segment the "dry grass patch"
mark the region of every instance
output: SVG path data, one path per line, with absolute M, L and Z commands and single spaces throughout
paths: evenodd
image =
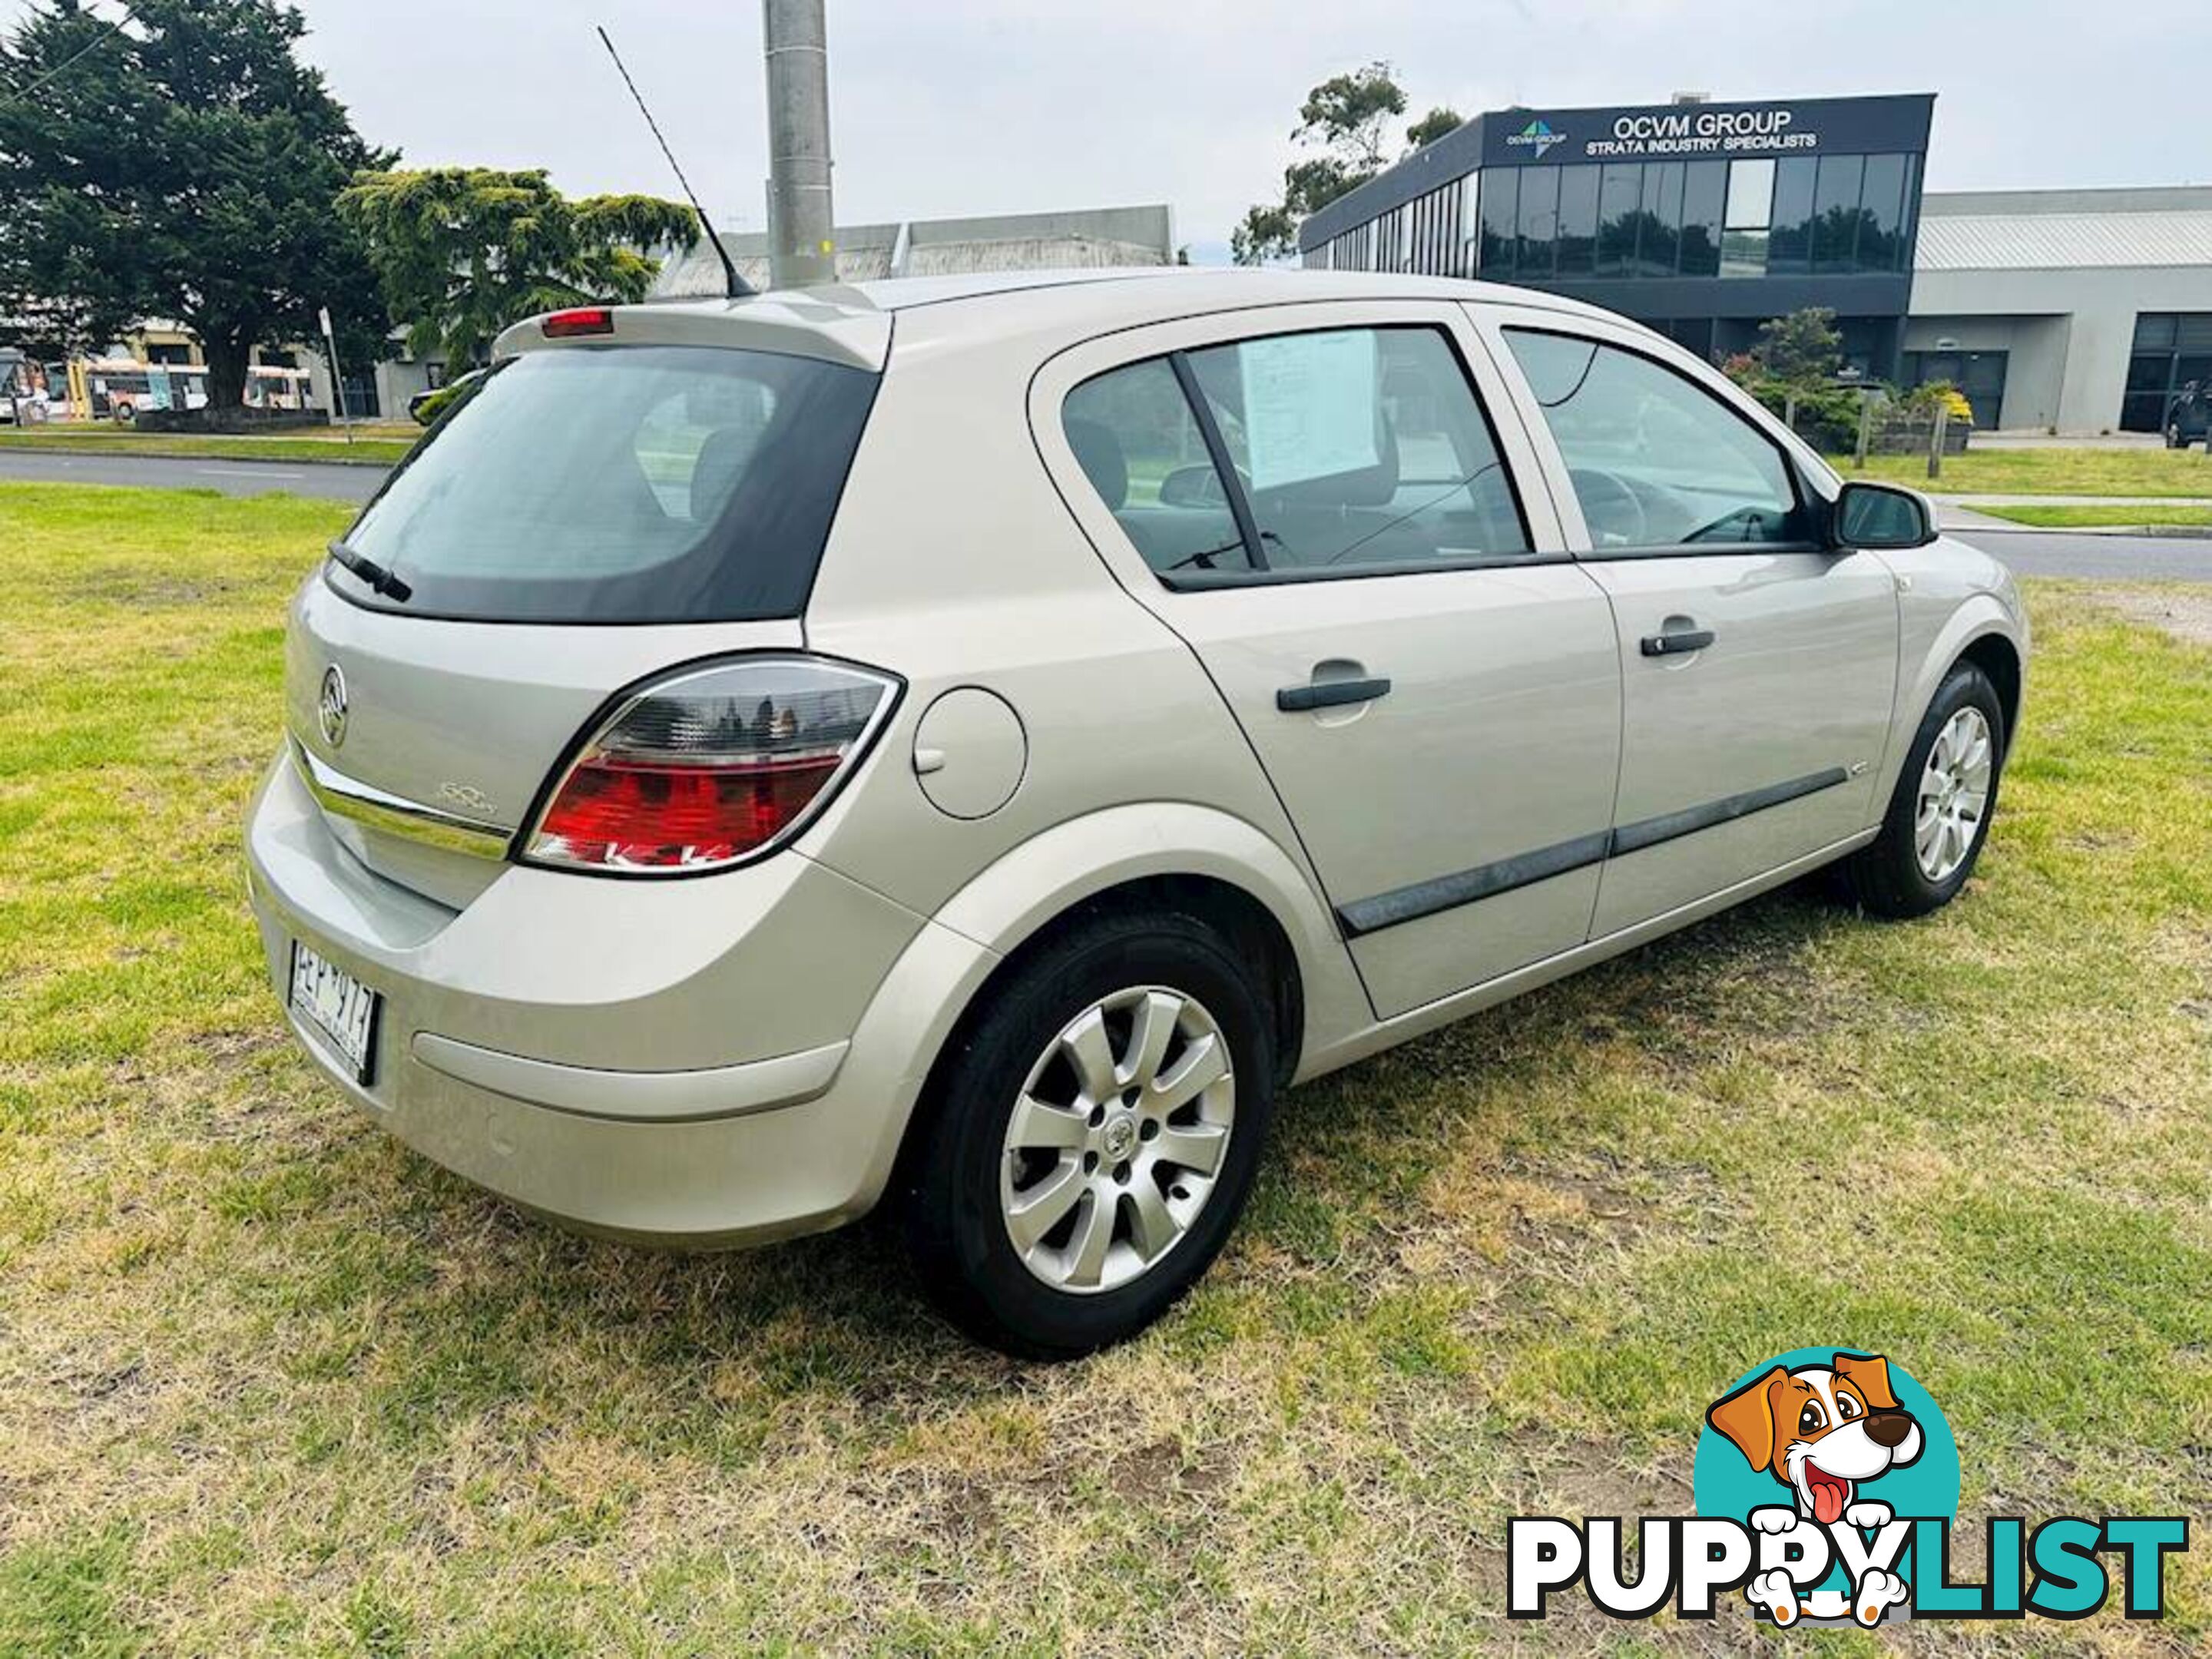
M 2185 641 L 2212 647 L 2212 585 L 2138 585 L 2089 588 L 2086 596 L 2091 602 L 2131 622 L 2160 629 Z

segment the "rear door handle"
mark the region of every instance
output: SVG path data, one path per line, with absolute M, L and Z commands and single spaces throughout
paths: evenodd
M 1642 654 L 1647 657 L 1687 653 L 1708 647 L 1715 642 L 1716 635 L 1711 629 L 1689 629 L 1664 632 L 1643 637 L 1640 642 Z
M 1387 677 L 1356 679 L 1318 682 L 1282 688 L 1276 693 L 1276 705 L 1281 713 L 1303 712 L 1335 706 L 1373 701 L 1389 693 L 1392 683 Z

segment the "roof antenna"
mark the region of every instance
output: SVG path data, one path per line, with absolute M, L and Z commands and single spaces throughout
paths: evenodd
M 672 168 L 725 271 L 726 297 L 734 298 L 750 296 L 757 292 L 739 274 L 732 260 L 700 204 L 681 167 L 603 25 L 595 29 Z

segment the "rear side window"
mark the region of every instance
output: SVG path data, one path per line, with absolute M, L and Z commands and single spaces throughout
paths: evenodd
M 1071 448 L 1092 486 L 1150 566 L 1158 572 L 1249 571 L 1253 568 L 1220 475 L 1212 464 L 1205 437 L 1169 359 L 1157 357 L 1103 374 L 1076 387 L 1063 404 L 1063 428 Z
M 793 617 L 803 609 L 878 381 L 866 371 L 796 356 L 721 348 L 626 346 L 562 349 L 527 354 L 500 367 L 441 421 L 357 521 L 346 540 L 358 552 L 395 572 L 412 591 L 404 604 L 380 599 L 335 564 L 329 578 L 356 601 L 409 614 L 494 620 L 610 623 L 736 621 Z
M 1810 534 L 1790 473 L 1778 448 L 1748 420 L 1707 391 L 1647 357 L 1585 338 L 1524 330 L 1508 330 L 1505 337 L 1541 409 L 1567 467 L 1595 550 L 1803 541 Z
M 1085 382 L 1066 398 L 1062 417 L 1072 450 L 1131 540 L 1157 572 L 1190 586 L 1421 570 L 1528 555 L 1531 543 L 1492 433 L 1456 355 L 1442 332 L 1422 326 L 1327 331 L 1266 337 L 1129 365 Z

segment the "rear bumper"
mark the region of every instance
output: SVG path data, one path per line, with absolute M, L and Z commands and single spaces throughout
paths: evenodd
M 303 941 L 381 994 L 371 1079 L 360 1085 L 320 1036 L 292 1021 L 302 1045 L 345 1093 L 398 1139 L 443 1166 L 527 1208 L 586 1231 L 644 1242 L 707 1246 L 749 1243 L 831 1226 L 864 1213 L 878 1196 L 943 1030 L 946 990 L 980 982 L 992 953 L 792 853 L 726 875 L 677 883 L 616 882 L 521 868 L 507 870 L 464 910 L 450 910 L 369 871 L 332 836 L 295 771 L 280 759 L 255 799 L 246 839 L 250 892 L 273 986 L 287 998 L 293 942 Z

